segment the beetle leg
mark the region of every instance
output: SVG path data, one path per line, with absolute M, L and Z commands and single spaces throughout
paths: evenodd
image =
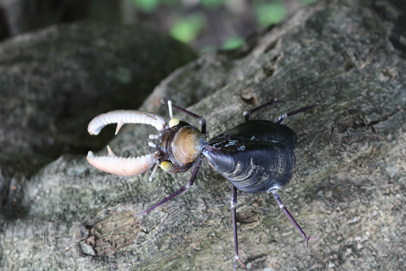
M 159 202 L 148 209 L 144 211 L 140 214 L 136 215 L 133 216 L 135 217 L 140 216 L 142 217 L 140 222 L 140 226 L 141 225 L 143 218 L 146 214 L 159 206 L 165 203 L 171 199 L 177 196 L 183 192 L 189 189 L 193 184 L 197 174 L 200 168 L 201 164 L 201 162 L 198 162 L 194 168 L 193 172 L 190 178 L 188 183 L 183 187 L 177 191 Z
M 248 110 L 243 113 L 245 120 L 245 122 L 249 121 L 250 114 L 255 112 L 265 107 L 273 104 L 277 102 L 286 102 L 284 101 L 276 99 L 278 98 L 273 98 L 275 99 L 271 101 L 261 105 L 257 107 L 250 110 Z
M 285 114 L 281 115 L 276 122 L 278 124 L 282 124 L 283 122 L 286 118 L 294 115 L 308 110 L 320 104 L 318 103 L 305 107 L 299 109 Z
M 284 205 L 276 190 L 271 190 L 272 193 L 279 206 L 287 216 L 297 229 L 302 235 L 305 238 L 306 242 L 306 247 L 308 247 L 308 243 L 310 239 L 319 238 L 317 237 L 307 237 L 307 236 L 298 224 L 290 213 Z
M 161 104 L 168 104 L 168 107 L 170 104 L 170 106 L 175 108 L 180 111 L 197 119 L 198 119 L 201 126 L 201 132 L 205 138 L 206 136 L 207 138 L 206 129 L 206 121 L 204 117 L 198 115 L 191 112 L 187 110 L 172 104 L 170 100 L 166 101 L 162 99 L 161 102 Z M 171 115 L 171 112 L 170 113 Z
M 235 271 L 237 259 L 243 267 L 244 269 L 246 268 L 244 264 L 242 262 L 238 255 L 238 240 L 237 231 L 236 214 L 237 194 L 237 190 L 235 186 L 233 184 L 232 187 L 232 196 L 231 205 L 233 221 L 234 240 L 235 248 L 234 269 Z
M 149 181 L 152 181 L 155 174 L 159 165 L 159 163 L 156 163 L 156 165 L 153 170 L 149 178 Z

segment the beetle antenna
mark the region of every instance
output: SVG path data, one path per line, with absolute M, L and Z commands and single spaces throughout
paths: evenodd
M 169 113 L 170 119 L 173 119 L 172 104 L 171 100 L 168 100 L 167 104 L 168 104 Z
M 290 213 L 284 205 L 276 190 L 275 189 L 270 191 L 273 195 L 279 206 L 286 215 L 305 239 L 306 241 L 306 247 L 308 247 L 308 243 L 310 239 L 315 239 L 319 237 L 308 237 L 301 228 Z

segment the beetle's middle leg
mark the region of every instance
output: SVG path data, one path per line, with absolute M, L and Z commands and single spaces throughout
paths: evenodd
M 136 215 L 133 217 L 140 216 L 142 217 L 140 222 L 140 226 L 141 224 L 143 219 L 146 214 L 159 206 L 165 203 L 171 199 L 177 196 L 183 192 L 189 189 L 193 184 L 197 174 L 201 166 L 201 162 L 198 162 L 195 166 L 194 168 L 191 176 L 188 183 L 183 187 L 174 193 L 162 200 L 160 202 L 156 204 L 144 211 L 140 214 Z
M 280 116 L 276 122 L 278 124 L 282 124 L 283 122 L 286 118 L 297 114 L 308 110 L 318 105 L 319 105 L 319 103 L 315 103 L 315 104 L 301 108 L 297 110 L 287 113 L 284 114 Z
M 238 255 L 238 240 L 237 231 L 236 214 L 237 194 L 237 189 L 233 184 L 232 186 L 232 194 L 231 205 L 233 221 L 233 228 L 234 236 L 235 250 L 234 269 L 235 271 L 236 265 L 236 261 L 238 260 L 245 270 L 246 267 L 242 262 Z
M 245 122 L 249 121 L 250 114 L 255 112 L 263 108 L 271 105 L 277 102 L 284 102 L 286 101 L 279 100 L 275 97 L 272 101 L 268 102 L 257 107 L 250 110 L 248 110 L 243 113 L 245 120 Z M 276 94 L 275 95 L 276 97 Z

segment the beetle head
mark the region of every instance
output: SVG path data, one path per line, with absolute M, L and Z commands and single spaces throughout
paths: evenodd
M 185 122 L 172 118 L 167 126 L 165 120 L 162 116 L 145 112 L 133 110 L 118 110 L 102 114 L 96 117 L 89 123 L 88 132 L 92 135 L 97 135 L 104 126 L 113 123 L 117 123 L 116 135 L 124 123 L 134 123 L 148 124 L 153 126 L 160 132 L 159 136 L 151 135 L 150 138 L 158 138 L 157 144 L 151 143 L 149 145 L 155 147 L 155 152 L 147 155 L 134 158 L 129 158 L 117 157 L 108 146 L 109 156 L 95 156 L 90 150 L 87 156 L 88 162 L 95 167 L 103 171 L 114 174 L 124 176 L 131 176 L 141 174 L 150 168 L 154 163 L 158 162 L 161 168 L 170 173 L 179 173 L 188 170 L 201 155 L 203 149 L 206 143 L 202 134 L 198 129 Z
M 176 119 L 171 119 L 169 126 L 165 128 L 158 139 L 157 150 L 159 154 L 158 160 L 161 168 L 170 173 L 177 173 L 184 172 L 194 165 L 195 161 L 199 158 L 206 143 L 202 134 L 197 128 L 183 121 L 180 121 Z

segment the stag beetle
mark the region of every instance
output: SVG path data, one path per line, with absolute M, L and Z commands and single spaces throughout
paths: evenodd
M 232 197 L 231 203 L 233 223 L 235 250 L 234 269 L 238 260 L 244 268 L 246 268 L 238 256 L 238 246 L 236 222 L 237 189 L 244 192 L 253 194 L 263 192 L 272 193 L 279 206 L 306 240 L 306 246 L 311 238 L 307 236 L 284 205 L 277 192 L 289 182 L 293 174 L 295 166 L 295 156 L 293 151 L 296 145 L 297 137 L 293 130 L 281 123 L 288 117 L 306 111 L 318 105 L 317 103 L 280 116 L 276 122 L 265 120 L 249 120 L 250 114 L 277 102 L 285 102 L 276 99 L 243 113 L 246 121 L 209 140 L 206 133 L 206 122 L 204 118 L 163 100 L 160 103 L 168 105 L 171 120 L 166 124 L 165 119 L 160 116 L 145 112 L 133 110 L 121 110 L 113 111 L 97 116 L 89 123 L 88 132 L 92 135 L 97 135 L 106 124 L 117 123 L 116 135 L 124 123 L 140 123 L 152 125 L 159 131 L 159 135 L 150 135 L 150 139 L 157 139 L 157 143 L 148 142 L 155 149 L 154 153 L 135 158 L 127 158 L 117 157 L 107 145 L 109 156 L 95 156 L 90 150 L 87 156 L 88 163 L 99 169 L 114 174 L 125 176 L 141 174 L 157 163 L 151 174 L 150 181 L 156 171 L 158 165 L 164 170 L 170 173 L 179 173 L 184 172 L 194 166 L 193 171 L 188 183 L 179 190 L 143 212 L 140 216 L 144 217 L 147 213 L 190 188 L 193 184 L 204 157 L 208 160 L 209 164 L 232 184 Z M 172 106 L 178 110 L 199 120 L 201 126 L 200 130 L 186 122 L 173 118 L 172 113 Z

